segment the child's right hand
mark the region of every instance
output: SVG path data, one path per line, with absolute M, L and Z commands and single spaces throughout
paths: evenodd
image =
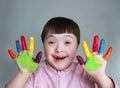
M 21 47 L 20 44 L 19 40 L 16 40 L 16 46 L 18 53 L 17 57 L 14 53 L 13 53 L 11 49 L 8 49 L 8 54 L 12 57 L 10 58 L 14 59 L 18 66 L 20 72 L 25 73 L 33 73 L 37 68 L 41 58 L 42 54 L 42 52 L 39 52 L 36 56 L 36 58 L 33 58 L 34 44 L 34 37 L 30 37 L 29 49 L 28 47 L 27 49 L 26 41 L 24 36 L 19 37 L 21 38 Z

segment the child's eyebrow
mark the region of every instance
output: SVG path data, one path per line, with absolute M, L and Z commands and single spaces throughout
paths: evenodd
M 65 35 L 65 37 L 69 37 L 73 39 L 73 36 L 69 35 Z
M 67 34 L 61 37 L 64 38 L 68 37 L 73 39 L 75 38 L 71 35 Z M 51 34 L 51 35 L 46 36 L 46 39 L 50 38 L 54 38 L 55 36 Z
M 55 37 L 53 35 L 49 35 L 45 37 L 47 38 L 46 39 L 50 38 L 51 37 Z

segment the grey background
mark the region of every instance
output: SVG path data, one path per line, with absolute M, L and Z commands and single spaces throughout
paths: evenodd
M 18 37 L 22 35 L 26 36 L 27 43 L 29 38 L 32 34 L 35 38 L 35 54 L 39 51 L 43 51 L 42 43 L 40 37 L 41 31 L 44 25 L 50 18 L 58 16 L 62 16 L 70 18 L 77 22 L 81 29 L 81 40 L 86 40 L 90 48 L 92 44 L 92 39 L 95 34 L 99 34 L 100 38 L 104 38 L 106 41 L 105 50 L 110 46 L 114 47 L 113 48 L 113 52 L 108 62 L 106 70 L 106 73 L 114 79 L 118 84 L 120 87 L 120 34 L 120 0 L 0 0 L 0 88 L 14 76 L 17 71 L 17 69 L 16 65 L 12 59 L 9 56 L 7 52 L 8 48 L 11 48 L 17 55 L 15 44 L 15 40 L 20 38 Z M 77 54 L 82 55 L 80 56 L 84 57 L 83 51 L 81 46 L 80 44 Z M 43 58 L 44 60 L 44 55 Z

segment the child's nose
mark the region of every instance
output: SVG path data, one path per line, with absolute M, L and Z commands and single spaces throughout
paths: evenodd
M 63 46 L 61 44 L 57 44 L 56 48 L 56 52 L 59 53 L 59 52 L 63 52 Z

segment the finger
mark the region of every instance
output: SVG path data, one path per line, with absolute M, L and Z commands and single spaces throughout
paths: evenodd
M 82 57 L 78 55 L 77 57 L 76 55 L 76 58 L 80 64 L 80 65 L 84 65 L 85 63 Z
M 19 40 L 16 40 L 16 44 L 17 52 L 19 53 L 23 52 L 22 51 Z
M 38 52 L 35 59 L 33 60 L 37 63 L 41 63 L 40 62 L 42 56 L 42 52 Z
M 12 51 L 11 49 L 8 49 L 8 53 L 13 60 L 14 58 L 15 60 L 16 56 Z
M 82 41 L 82 44 L 84 52 L 86 57 L 89 58 L 91 55 L 87 44 L 86 41 Z
M 97 53 L 98 51 L 98 44 L 99 36 L 97 35 L 95 35 L 93 40 L 93 44 L 92 51 L 93 53 Z
M 29 40 L 29 51 L 33 53 L 34 51 L 34 37 L 31 36 Z
M 103 39 L 101 39 L 99 49 L 98 54 L 101 55 L 104 53 L 105 40 Z
M 112 52 L 112 47 L 109 47 L 106 53 L 103 57 L 105 60 L 109 60 L 108 59 L 110 56 Z
M 19 37 L 21 38 L 21 40 L 22 50 L 27 50 L 27 48 L 26 41 L 24 36 Z

